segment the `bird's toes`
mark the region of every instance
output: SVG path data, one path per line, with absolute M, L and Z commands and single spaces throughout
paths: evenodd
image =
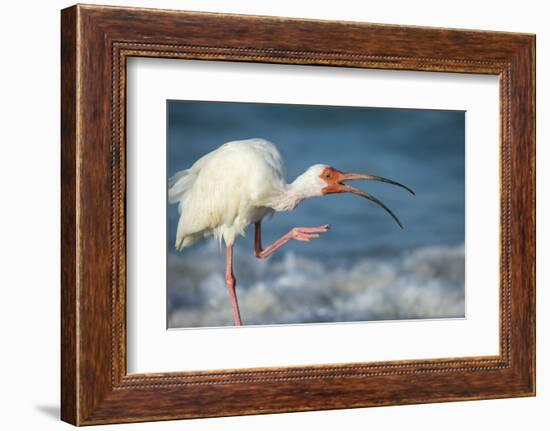
M 302 231 L 298 233 L 297 233 L 295 237 L 295 239 L 297 239 L 303 241 L 308 241 L 311 239 L 315 238 L 319 238 L 320 235 L 318 233 L 306 232 Z
M 303 233 L 322 233 L 327 231 L 328 229 L 327 225 L 323 225 L 323 226 L 316 227 L 312 227 L 298 228 L 299 231 Z
M 327 225 L 324 225 L 319 227 L 309 227 L 295 228 L 292 230 L 292 234 L 293 238 L 299 240 L 304 241 L 308 241 L 311 239 L 320 237 L 320 234 L 326 232 L 328 228 Z
M 330 229 L 330 225 L 326 224 L 315 228 L 311 228 L 310 232 L 323 233 Z

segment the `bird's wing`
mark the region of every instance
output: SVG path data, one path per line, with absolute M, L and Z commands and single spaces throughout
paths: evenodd
M 179 248 L 192 244 L 201 235 L 213 235 L 224 238 L 227 243 L 232 243 L 236 235 L 243 234 L 245 229 L 253 220 L 258 207 L 274 187 L 284 185 L 284 164 L 275 146 L 267 141 L 259 140 L 247 140 L 227 143 L 200 159 L 189 170 L 180 172 L 173 177 L 174 181 L 169 191 L 170 202 L 179 202 L 181 212 L 175 245 Z

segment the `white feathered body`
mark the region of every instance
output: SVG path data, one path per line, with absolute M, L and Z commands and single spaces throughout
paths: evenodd
M 270 142 L 260 138 L 228 142 L 202 157 L 188 169 L 175 174 L 169 181 L 168 199 L 170 203 L 179 203 L 180 217 L 177 230 L 176 248 L 180 249 L 191 245 L 204 236 L 214 236 L 225 241 L 226 245 L 232 245 L 238 235 L 243 235 L 247 226 L 258 221 L 275 210 L 287 210 L 293 208 L 299 200 L 292 199 L 285 203 L 285 197 L 288 193 L 285 164 L 277 148 Z

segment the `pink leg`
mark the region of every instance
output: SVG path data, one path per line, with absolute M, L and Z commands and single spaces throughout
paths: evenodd
M 226 272 L 225 276 L 228 290 L 233 310 L 234 322 L 236 326 L 242 325 L 238 302 L 236 292 L 236 280 L 234 275 L 232 266 L 233 256 L 233 245 L 229 245 L 231 246 L 227 246 L 226 255 Z
M 267 258 L 280 247 L 292 239 L 296 240 L 309 242 L 313 238 L 318 238 L 320 234 L 325 232 L 331 227 L 327 224 L 317 227 L 296 227 L 292 229 L 286 234 L 265 249 L 262 249 L 261 232 L 261 221 L 255 222 L 255 254 L 257 258 Z

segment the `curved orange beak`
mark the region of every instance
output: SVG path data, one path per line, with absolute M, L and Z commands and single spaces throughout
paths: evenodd
M 402 224 L 392 211 L 381 201 L 379 199 L 368 193 L 345 184 L 345 181 L 356 180 L 362 179 L 382 182 L 391 184 L 402 188 L 415 195 L 414 191 L 410 188 L 398 182 L 385 178 L 367 174 L 347 173 L 341 172 L 333 168 L 328 168 L 321 174 L 321 178 L 328 183 L 326 187 L 322 189 L 323 194 L 346 193 L 352 193 L 367 199 L 381 206 L 396 222 L 401 228 L 403 228 Z

